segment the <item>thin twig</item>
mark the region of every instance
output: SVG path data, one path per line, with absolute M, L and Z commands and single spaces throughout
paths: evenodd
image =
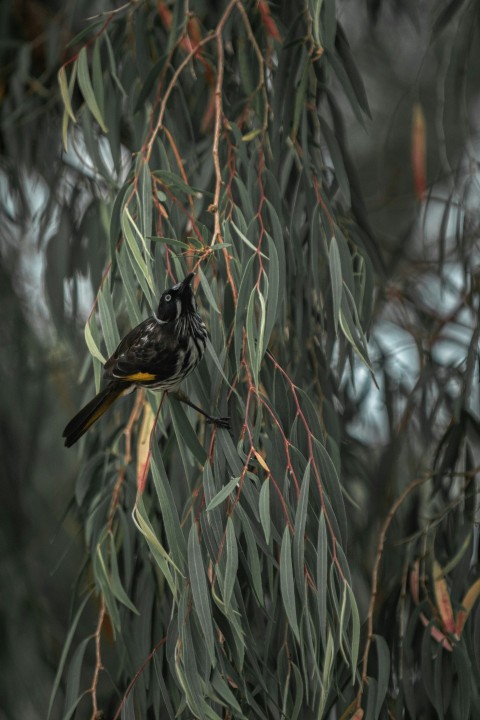
M 259 66 L 259 79 L 258 84 L 252 94 L 253 95 L 261 90 L 264 97 L 264 115 L 261 130 L 262 138 L 266 131 L 268 123 L 268 98 L 265 85 L 265 62 L 261 51 L 254 34 L 246 11 L 241 1 L 242 0 L 237 0 L 236 5 L 242 17 L 247 33 L 247 34 L 256 54 Z
M 124 461 L 118 473 L 117 480 L 114 487 L 108 516 L 108 531 L 111 532 L 113 524 L 113 520 L 119 503 L 120 492 L 126 477 L 126 470 L 130 463 L 132 458 L 131 447 L 131 435 L 133 427 L 138 417 L 141 407 L 144 403 L 144 395 L 142 391 L 137 391 L 134 404 L 127 424 L 124 429 L 123 433 L 125 437 L 125 448 Z
M 150 139 L 147 145 L 145 156 L 146 162 L 149 163 L 153 147 L 154 142 L 158 134 L 163 127 L 164 117 L 168 100 L 182 72 L 198 51 L 203 46 L 215 38 L 215 34 L 212 33 L 201 40 L 194 46 L 181 62 L 174 74 L 167 88 L 163 97 L 156 125 L 152 132 Z
M 91 720 L 97 720 L 99 715 L 97 699 L 97 690 L 99 678 L 103 666 L 101 656 L 101 633 L 103 624 L 106 614 L 106 608 L 104 598 L 102 594 L 100 609 L 96 629 L 93 636 L 95 641 L 95 667 L 90 690 L 92 698 L 92 709 Z
M 144 400 L 143 392 L 137 392 L 134 405 L 130 414 L 129 420 L 124 430 L 125 440 L 125 449 L 124 462 L 118 473 L 118 477 L 113 490 L 109 509 L 107 525 L 108 533 L 112 533 L 114 518 L 119 504 L 120 494 L 126 475 L 126 469 L 131 461 L 131 435 L 133 427 L 138 417 L 139 412 Z M 92 720 L 96 720 L 98 716 L 98 711 L 97 690 L 100 674 L 103 668 L 101 653 L 101 631 L 106 615 L 106 608 L 104 596 L 101 594 L 100 607 L 96 630 L 93 636 L 95 641 L 95 666 L 90 691 L 92 698 Z
M 392 521 L 400 507 L 409 495 L 417 488 L 431 478 L 431 474 L 418 478 L 410 483 L 392 506 L 382 526 L 377 547 L 377 552 L 372 574 L 372 587 L 367 619 L 368 634 L 363 657 L 361 683 L 357 696 L 356 703 L 357 710 L 360 707 L 365 685 L 367 680 L 367 675 L 369 654 L 373 638 L 373 619 L 378 587 L 378 577 L 387 533 Z
M 154 656 L 160 647 L 166 643 L 166 637 L 163 637 L 155 646 L 146 658 L 136 673 L 125 692 L 121 702 L 114 716 L 113 720 L 118 720 L 123 707 L 130 693 L 141 675 L 148 664 Z
M 220 138 L 224 119 L 223 114 L 222 94 L 223 90 L 224 60 L 224 50 L 222 33 L 225 24 L 231 12 L 237 3 L 237 0 L 231 0 L 215 31 L 215 36 L 217 44 L 218 64 L 215 91 L 215 119 L 213 145 L 212 152 L 215 171 L 215 187 L 213 204 L 208 208 L 214 215 L 214 230 L 211 245 L 222 242 L 222 237 L 220 213 L 220 200 L 222 181 L 221 169 L 219 157 L 219 150 Z M 237 301 L 237 292 L 231 271 L 230 264 L 230 257 L 226 248 L 223 251 L 226 267 L 227 275 L 231 288 L 235 305 Z

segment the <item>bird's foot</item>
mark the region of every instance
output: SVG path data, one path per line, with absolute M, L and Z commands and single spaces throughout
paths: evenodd
M 229 430 L 231 429 L 230 417 L 219 417 L 209 416 L 206 423 L 213 424 L 217 427 Z

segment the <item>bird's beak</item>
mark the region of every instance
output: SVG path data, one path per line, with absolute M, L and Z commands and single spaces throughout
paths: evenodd
M 194 272 L 190 272 L 184 279 L 181 283 L 180 287 L 180 291 L 182 292 L 188 287 L 189 287 L 194 276 Z

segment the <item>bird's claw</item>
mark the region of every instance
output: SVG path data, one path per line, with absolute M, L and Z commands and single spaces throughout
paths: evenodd
M 206 419 L 208 424 L 213 424 L 217 427 L 229 430 L 231 429 L 230 417 L 210 417 Z

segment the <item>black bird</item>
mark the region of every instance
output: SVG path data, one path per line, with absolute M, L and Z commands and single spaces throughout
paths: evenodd
M 104 366 L 104 377 L 110 381 L 67 425 L 64 430 L 65 446 L 70 447 L 98 420 L 117 398 L 139 387 L 169 391 L 176 390 L 181 381 L 193 371 L 203 356 L 206 347 L 207 333 L 205 325 L 197 311 L 197 304 L 190 285 L 195 273 L 190 273 L 179 283 L 164 292 L 160 299 L 157 313 L 145 320 L 127 334 Z M 221 427 L 229 428 L 229 419 L 212 417 L 182 396 L 180 399 L 201 413 L 210 421 Z

